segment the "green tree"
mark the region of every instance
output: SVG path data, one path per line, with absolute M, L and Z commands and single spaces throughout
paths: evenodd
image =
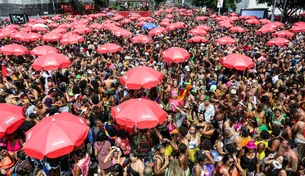
M 95 5 L 95 9 L 97 10 L 101 7 L 108 7 L 109 1 L 107 0 L 93 0 Z
M 69 0 L 69 3 L 75 11 L 77 11 L 81 16 L 84 12 L 84 5 L 82 1 L 78 0 Z
M 276 6 L 276 8 L 280 10 L 284 16 L 284 19 L 286 19 L 294 14 L 297 10 L 305 8 L 305 1 L 303 0 L 276 0 L 277 1 Z M 274 0 L 256 0 L 258 4 L 259 4 L 268 3 L 266 4 L 270 7 L 273 7 L 274 1 Z
M 206 6 L 208 8 L 215 10 L 217 10 L 217 2 L 219 1 L 215 0 L 195 0 L 193 1 L 194 5 L 203 7 Z M 237 7 L 236 4 L 242 1 L 240 0 L 223 0 L 223 9 L 222 7 L 221 12 L 227 12 L 229 8 L 230 9 L 233 9 L 234 12 Z

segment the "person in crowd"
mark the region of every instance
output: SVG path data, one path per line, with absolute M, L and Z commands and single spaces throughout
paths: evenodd
M 97 158 L 98 159 L 99 167 L 101 170 L 101 175 L 106 174 L 108 169 L 112 166 L 112 161 L 110 160 L 105 160 L 107 156 L 112 149 L 111 150 L 111 145 L 109 141 L 108 142 L 108 138 L 103 130 L 102 130 L 97 134 L 96 139 L 94 145 L 94 154 Z

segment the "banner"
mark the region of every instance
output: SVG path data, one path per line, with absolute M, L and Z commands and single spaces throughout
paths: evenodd
M 217 8 L 222 8 L 223 6 L 223 0 L 216 0 L 218 1 L 217 4 Z

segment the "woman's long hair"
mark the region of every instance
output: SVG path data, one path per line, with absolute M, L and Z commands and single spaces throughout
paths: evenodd
M 173 176 L 182 175 L 180 174 L 184 171 L 180 168 L 178 160 L 176 158 L 172 158 L 174 159 L 170 160 L 168 171 L 168 176 Z

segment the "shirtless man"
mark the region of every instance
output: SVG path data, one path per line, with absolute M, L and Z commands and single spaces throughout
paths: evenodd
M 286 168 L 286 171 L 292 173 L 296 173 L 296 172 L 298 168 L 298 161 L 299 159 L 297 155 L 294 151 L 295 150 L 291 149 L 292 145 L 293 145 L 293 141 L 291 140 L 283 140 L 275 157 L 276 159 L 278 155 L 279 156 L 287 156 L 289 161 L 289 162 Z
M 302 149 L 302 148 L 305 149 L 305 138 L 304 134 L 305 130 L 305 122 L 301 121 L 298 121 L 297 123 L 293 125 L 292 130 L 293 132 L 297 132 L 296 136 L 294 140 L 295 144 L 297 144 L 297 148 Z M 305 155 L 303 150 L 298 150 L 299 156 L 301 158 L 303 158 Z
M 180 168 L 183 170 L 185 174 L 183 175 L 189 175 L 189 170 L 190 172 L 188 165 L 188 157 L 187 146 L 183 143 L 182 142 L 179 146 L 179 150 L 180 154 L 178 158 Z
M 43 104 L 42 101 L 38 100 L 36 100 L 35 103 L 36 104 L 35 109 L 36 113 L 39 118 L 40 119 L 44 119 L 42 118 L 46 117 L 48 111 L 48 107 Z

